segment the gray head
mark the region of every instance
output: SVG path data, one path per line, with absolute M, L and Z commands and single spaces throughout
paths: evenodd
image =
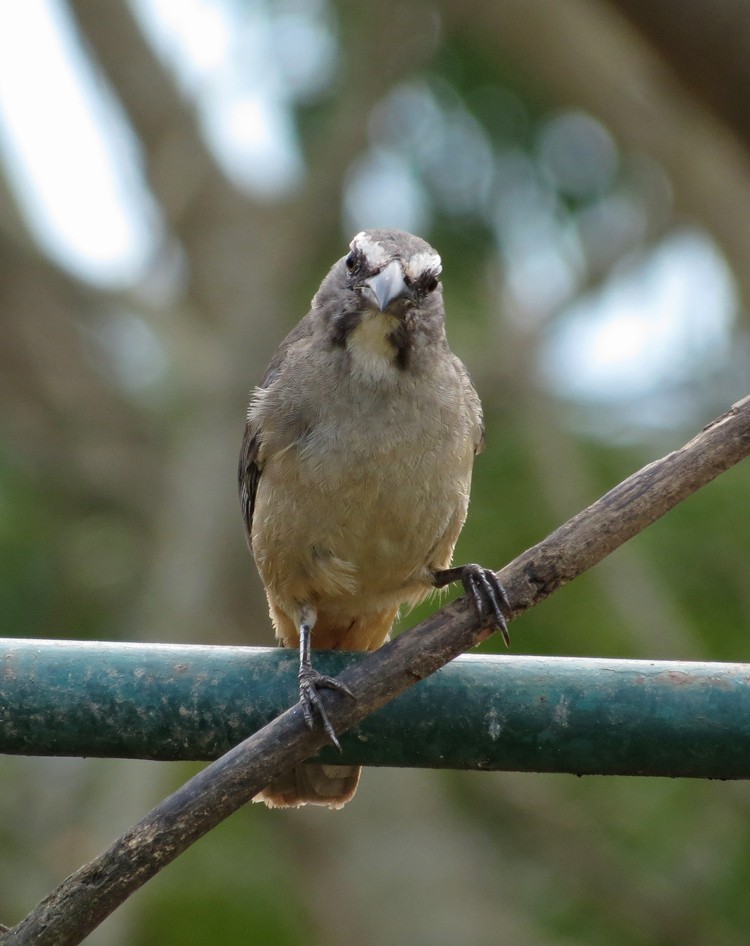
M 419 344 L 419 339 L 432 340 L 443 337 L 443 318 L 442 289 L 439 278 L 442 269 L 440 256 L 427 242 L 407 232 L 394 229 L 368 229 L 356 235 L 350 245 L 349 253 L 334 264 L 313 300 L 313 308 L 323 310 L 330 328 L 333 343 L 345 347 L 353 332 L 363 321 L 375 319 L 387 328 L 387 338 L 394 347 L 398 365 L 405 368 L 415 343 Z

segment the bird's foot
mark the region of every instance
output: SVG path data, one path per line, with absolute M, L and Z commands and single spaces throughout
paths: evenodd
M 329 720 L 319 693 L 319 689 L 326 688 L 335 690 L 355 699 L 356 698 L 349 688 L 335 678 L 321 674 L 309 664 L 301 666 L 298 674 L 300 699 L 306 723 L 309 729 L 314 729 L 314 715 L 318 714 L 325 732 L 333 745 L 341 752 L 340 745 L 332 725 Z
M 491 621 L 500 631 L 506 646 L 510 647 L 510 639 L 507 624 L 507 620 L 512 610 L 505 589 L 495 573 L 476 564 L 468 564 L 433 572 L 433 582 L 436 588 L 441 588 L 455 581 L 461 580 L 467 595 L 471 598 L 478 616 L 483 621 Z

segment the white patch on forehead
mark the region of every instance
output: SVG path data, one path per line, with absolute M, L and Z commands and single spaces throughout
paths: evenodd
M 440 255 L 433 251 L 424 251 L 413 255 L 406 264 L 405 269 L 406 275 L 413 280 L 417 280 L 420 276 L 426 272 L 431 272 L 436 276 L 440 274 L 442 268 Z
M 407 260 L 403 260 L 405 275 L 412 280 L 417 280 L 428 271 L 438 277 L 442 270 L 441 256 L 433 250 L 429 249 L 415 253 Z M 375 270 L 383 268 L 392 258 L 391 254 L 378 242 L 370 237 L 366 231 L 362 231 L 355 236 L 350 245 L 351 249 L 356 249 L 363 253 L 370 267 Z
M 352 249 L 357 248 L 364 254 L 369 264 L 373 267 L 378 267 L 382 266 L 388 261 L 389 257 L 387 253 L 384 249 L 378 242 L 374 241 L 367 235 L 366 231 L 362 231 L 354 237 L 350 245 Z

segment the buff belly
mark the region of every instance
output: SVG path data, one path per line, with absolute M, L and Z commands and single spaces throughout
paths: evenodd
M 297 646 L 301 609 L 312 604 L 317 614 L 312 639 L 315 648 L 374 649 L 384 643 L 401 604 L 415 605 L 431 591 L 430 571 L 447 567 L 466 514 L 470 475 L 470 461 L 464 464 L 463 477 L 444 479 L 431 472 L 432 491 L 426 490 L 418 457 L 411 464 L 371 464 L 370 472 L 333 462 L 337 475 L 323 476 L 319 465 L 312 476 L 303 462 L 294 464 L 268 462 L 257 490 L 252 547 L 266 590 L 277 635 L 285 646 Z M 388 480 L 378 475 L 379 469 L 388 469 Z M 303 496 L 303 503 L 289 499 Z

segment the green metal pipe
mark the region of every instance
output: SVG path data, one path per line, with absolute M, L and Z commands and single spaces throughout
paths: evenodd
M 329 761 L 385 766 L 676 776 L 733 779 L 750 777 L 750 665 L 739 664 L 493 656 L 463 656 L 415 686 L 341 738 L 343 755 L 327 748 L 320 757 Z M 218 757 L 296 701 L 296 653 L 284 649 L 128 644 L 0 639 L 0 752 L 13 754 L 207 760 Z M 316 667 L 334 675 L 359 656 L 337 652 L 316 652 Z

